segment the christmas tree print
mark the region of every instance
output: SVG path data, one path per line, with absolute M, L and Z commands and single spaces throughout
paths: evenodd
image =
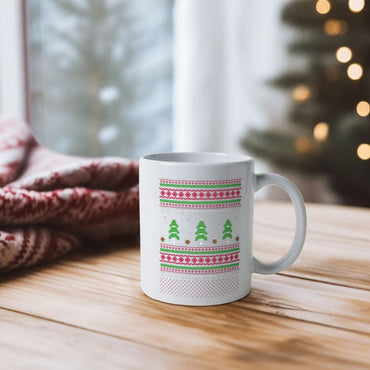
M 224 225 L 223 235 L 223 239 L 230 238 L 232 238 L 232 225 L 230 220 L 228 219 L 227 219 Z
M 177 224 L 175 219 L 173 219 L 170 224 L 169 235 L 169 239 L 176 238 L 178 240 L 180 239 L 179 236 L 178 224 Z
M 197 230 L 195 234 L 196 234 L 195 240 L 198 241 L 199 239 L 203 239 L 203 240 L 207 241 L 207 236 L 206 226 L 202 220 L 198 223 L 197 228 Z

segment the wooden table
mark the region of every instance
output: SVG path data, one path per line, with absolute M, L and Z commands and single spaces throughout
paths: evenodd
M 141 292 L 139 284 L 139 251 L 137 245 L 106 247 L 99 251 L 86 250 L 72 253 L 60 260 L 49 265 L 2 275 L 0 290 L 0 369 L 197 369 L 235 369 L 340 368 L 347 369 L 370 368 L 370 295 L 369 291 L 370 253 L 370 210 L 338 206 L 308 205 L 308 235 L 303 253 L 293 266 L 286 271 L 272 276 L 253 275 L 253 292 L 246 298 L 232 304 L 209 307 L 187 307 L 170 305 L 151 300 Z M 260 259 L 272 260 L 283 254 L 291 240 L 294 222 L 292 205 L 283 203 L 258 203 L 256 207 L 254 252 Z

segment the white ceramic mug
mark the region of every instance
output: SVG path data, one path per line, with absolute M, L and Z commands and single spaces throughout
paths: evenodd
M 235 301 L 248 295 L 251 290 L 251 276 L 253 272 L 263 274 L 273 274 L 289 267 L 297 258 L 303 246 L 306 232 L 306 213 L 302 196 L 294 184 L 284 177 L 274 174 L 254 174 L 254 160 L 250 157 L 242 155 L 215 153 L 161 153 L 142 156 L 140 160 L 140 227 L 141 249 L 141 287 L 145 294 L 154 299 L 174 304 L 193 305 L 214 305 Z M 255 192 L 265 185 L 276 185 L 281 187 L 288 193 L 294 205 L 296 218 L 296 227 L 294 239 L 288 252 L 280 259 L 273 263 L 263 263 L 252 256 L 253 205 Z

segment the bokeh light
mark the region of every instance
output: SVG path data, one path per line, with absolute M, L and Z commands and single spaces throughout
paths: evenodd
M 295 141 L 295 147 L 298 152 L 304 154 L 304 153 L 308 153 L 311 149 L 312 145 L 311 146 L 311 141 L 308 137 L 304 136 L 300 135 L 302 136 L 298 136 Z
M 350 48 L 345 46 L 338 48 L 336 55 L 337 60 L 342 63 L 347 63 L 352 57 L 352 52 Z
M 316 124 L 314 128 L 313 133 L 314 138 L 318 141 L 325 141 L 329 133 L 329 125 L 325 122 L 320 122 Z
M 342 20 L 330 19 L 325 22 L 324 27 L 324 32 L 331 36 L 340 35 L 346 34 L 345 33 L 347 32 L 348 26 L 346 22 Z
M 370 104 L 366 101 L 361 101 L 357 104 L 356 108 L 357 114 L 362 117 L 365 117 L 369 115 L 370 113 Z
M 365 5 L 365 0 L 349 0 L 348 2 L 348 6 L 351 11 L 356 13 L 362 11 Z
M 367 143 L 363 143 L 359 145 L 357 149 L 357 154 L 359 158 L 363 160 L 367 160 L 370 159 L 370 145 Z
M 298 85 L 293 89 L 292 94 L 293 98 L 297 101 L 302 102 L 306 100 L 311 96 L 311 92 L 310 88 L 306 85 Z
M 330 11 L 331 7 L 331 5 L 329 1 L 327 0 L 318 0 L 316 3 L 316 11 L 320 14 L 326 14 Z
M 357 63 L 353 63 L 349 65 L 347 69 L 347 74 L 349 78 L 353 80 L 357 80 L 361 78 L 363 74 L 363 69 L 361 65 Z

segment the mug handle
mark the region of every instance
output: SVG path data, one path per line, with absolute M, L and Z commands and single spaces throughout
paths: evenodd
M 265 174 L 255 174 L 255 192 L 267 185 L 276 185 L 284 189 L 289 196 L 293 204 L 295 210 L 296 226 L 294 238 L 290 248 L 284 256 L 275 262 L 269 263 L 263 263 L 253 256 L 253 272 L 266 275 L 279 272 L 289 267 L 297 258 L 302 250 L 306 234 L 307 221 L 306 216 L 306 211 L 303 198 L 297 187 L 290 181 L 286 178 L 280 175 L 269 173 Z

